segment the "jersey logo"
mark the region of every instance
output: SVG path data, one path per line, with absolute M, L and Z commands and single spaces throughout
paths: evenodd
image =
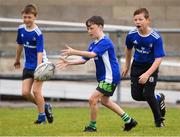
M 33 37 L 33 41 L 36 41 L 36 39 L 37 38 Z
M 138 43 L 135 39 L 133 42 L 134 44 L 138 44 Z
M 149 82 L 152 82 L 150 83 L 154 82 L 154 77 L 152 76 L 150 77 L 149 78 Z
M 149 47 L 152 48 L 153 46 L 152 42 L 151 44 L 150 42 Z
M 30 42 L 26 41 L 26 45 L 29 45 L 29 43 Z
M 141 48 L 144 52 L 145 48 L 145 47 L 141 47 Z

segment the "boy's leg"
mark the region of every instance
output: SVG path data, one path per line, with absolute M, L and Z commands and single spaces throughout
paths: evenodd
M 162 93 L 158 93 L 160 94 L 156 94 L 156 99 L 157 99 L 160 110 L 162 118 L 163 117 L 165 117 L 166 111 L 165 97 L 166 96 Z
M 92 132 L 96 131 L 96 125 L 97 111 L 98 110 L 97 105 L 98 101 L 103 95 L 103 94 L 96 90 L 95 90 L 89 99 L 90 113 L 90 122 L 88 126 L 86 127 L 85 127 L 84 131 L 87 132 Z
M 144 86 L 143 85 L 138 83 L 139 79 L 139 77 L 131 77 L 131 94 L 133 99 L 137 101 L 145 101 L 144 95 L 143 94 Z
M 31 90 L 32 86 L 34 79 L 33 81 L 34 75 L 34 71 L 29 69 L 24 68 L 23 70 L 22 79 L 23 80 L 22 85 L 22 96 L 27 99 L 27 100 L 32 102 L 32 103 L 36 104 L 34 97 L 31 93 Z
M 128 114 L 123 111 L 123 109 L 114 102 L 111 99 L 110 101 L 110 96 L 112 96 L 116 88 L 117 84 L 111 84 L 104 81 L 101 81 L 98 86 L 97 89 L 97 91 L 101 92 L 104 95 L 101 98 L 101 103 L 105 106 L 113 111 L 119 115 L 125 123 L 124 131 L 128 131 L 130 130 L 137 125 L 137 122 L 135 120 L 128 116 Z
M 101 103 L 105 106 L 113 111 L 120 116 L 125 123 L 124 131 L 128 131 L 135 127 L 137 124 L 137 123 L 133 118 L 129 117 L 127 113 L 125 113 L 123 109 L 109 98 L 108 96 L 103 96 L 101 99 Z
M 31 93 L 32 83 L 33 85 L 33 79 L 32 78 L 28 78 L 28 79 L 23 80 L 22 85 L 22 96 L 27 99 L 27 100 L 32 102 L 32 103 L 36 104 L 34 97 Z
M 45 103 L 45 112 L 48 122 L 49 123 L 53 123 L 54 119 L 52 111 L 52 107 L 51 104 L 47 103 Z
M 121 116 L 125 113 L 123 109 L 118 105 L 109 98 L 111 97 L 105 96 L 104 95 L 101 99 L 101 101 L 102 105 L 103 105 L 110 109 L 114 112 L 120 116 Z
M 162 118 L 158 102 L 156 98 L 154 93 L 156 84 L 156 81 L 153 81 L 149 80 L 145 85 L 144 90 L 144 94 L 145 98 L 149 105 L 153 113 L 156 126 L 157 127 L 162 127 L 164 126 L 163 121 L 164 119 Z
M 42 91 L 42 86 L 43 82 L 35 80 L 34 79 L 33 87 L 33 91 L 34 97 L 36 101 L 37 106 L 39 114 L 38 119 L 35 123 L 40 124 L 45 122 L 46 121 L 45 108 L 45 106 L 44 108 L 45 104 L 44 97 L 43 98 L 41 91 L 42 93 L 41 89 Z

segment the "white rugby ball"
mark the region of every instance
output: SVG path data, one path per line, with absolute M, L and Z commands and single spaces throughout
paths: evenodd
M 48 80 L 53 77 L 55 70 L 55 65 L 53 63 L 49 62 L 44 62 L 40 64 L 40 66 L 39 64 L 35 70 L 34 75 L 34 79 L 40 81 L 44 81 Z

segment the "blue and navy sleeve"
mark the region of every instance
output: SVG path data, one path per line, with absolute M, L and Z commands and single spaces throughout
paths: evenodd
M 20 29 L 18 29 L 17 38 L 16 40 L 17 44 L 22 45 L 23 44 L 20 32 Z
M 43 52 L 44 48 L 44 44 L 43 35 L 41 34 L 39 35 L 37 35 L 36 40 L 37 52 Z
M 154 57 L 157 58 L 165 56 L 165 52 L 164 51 L 162 38 L 161 37 L 155 41 L 154 46 Z
M 133 48 L 133 44 L 132 44 L 130 35 L 128 34 L 127 33 L 126 39 L 125 43 L 126 41 L 126 45 L 128 49 L 132 49 Z
M 110 47 L 112 44 L 109 42 L 102 41 L 100 42 L 99 42 L 97 46 L 94 48 L 92 52 L 96 53 L 98 56 L 102 56 Z

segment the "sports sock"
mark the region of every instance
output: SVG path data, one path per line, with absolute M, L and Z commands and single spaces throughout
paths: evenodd
M 155 97 L 158 102 L 160 101 L 161 97 L 159 94 L 156 94 Z
M 43 113 L 39 113 L 38 117 L 38 121 L 45 121 L 46 120 L 46 116 L 44 111 Z
M 124 122 L 126 123 L 130 123 L 131 119 L 131 117 L 126 113 L 124 113 L 121 117 Z
M 93 128 L 96 128 L 96 121 L 90 121 L 89 126 Z
M 48 107 L 48 103 L 45 103 L 44 108 L 47 109 Z

